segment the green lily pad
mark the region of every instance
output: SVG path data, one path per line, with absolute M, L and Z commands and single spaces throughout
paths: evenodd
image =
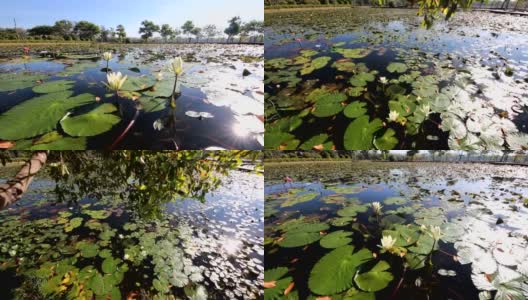
M 367 49 L 363 48 L 346 49 L 340 48 L 334 48 L 334 51 L 341 54 L 346 58 L 356 59 L 361 58 L 363 58 L 369 55 L 371 51 Z
M 397 97 L 397 100 L 390 100 L 389 103 L 389 107 L 390 111 L 395 111 L 399 113 L 399 115 L 405 117 L 411 115 L 416 109 L 416 105 L 415 101 L 416 97 L 412 96 L 403 96 L 401 95 Z
M 311 150 L 316 146 L 323 145 L 323 148 L 320 150 L 331 150 L 333 144 L 331 141 L 327 141 L 328 139 L 328 135 L 323 133 L 312 137 L 305 142 L 299 146 L 299 149 L 306 150 Z
M 364 189 L 362 187 L 358 186 L 331 186 L 333 187 L 328 187 L 325 189 L 330 190 L 336 192 L 334 193 L 343 194 L 355 194 L 360 192 Z
M 404 198 L 400 197 L 387 197 L 383 202 L 388 205 L 401 205 L 406 203 L 408 201 Z
M 105 259 L 102 264 L 102 270 L 104 273 L 111 274 L 115 272 L 116 272 L 117 269 L 119 264 L 123 261 L 119 260 L 121 259 L 109 257 Z
M 342 217 L 353 217 L 357 215 L 357 213 L 363 213 L 367 211 L 368 210 L 368 206 L 365 204 L 363 205 L 354 205 L 348 206 L 337 211 L 337 214 Z
M 366 114 L 367 112 L 367 107 L 366 109 L 367 104 L 363 102 L 358 101 L 354 101 L 349 104 L 349 105 L 345 107 L 344 111 L 344 115 L 349 118 L 356 118 Z
M 306 232 L 315 232 L 319 233 L 320 231 L 324 231 L 328 229 L 329 225 L 325 223 L 309 223 L 302 221 L 298 221 L 300 222 L 290 224 L 289 226 L 283 228 L 281 229 L 287 232 L 287 233 Z
M 343 110 L 344 107 L 340 104 L 347 99 L 347 95 L 337 92 L 333 92 L 335 93 L 327 94 L 319 98 L 315 104 L 312 114 L 317 117 L 327 117 L 335 115 Z
M 352 97 L 360 97 L 366 89 L 363 87 L 350 87 L 346 89 L 347 96 L 348 95 Z
M 362 87 L 366 86 L 368 82 L 373 82 L 375 79 L 375 71 L 370 71 L 372 72 L 365 72 L 354 75 L 350 80 L 350 84 L 354 86 L 355 87 Z
M 356 69 L 356 64 L 353 62 L 349 60 L 338 60 L 332 64 L 332 67 L 338 70 L 338 71 L 350 73 L 354 72 Z
M 300 51 L 300 54 L 305 57 L 311 57 L 317 55 L 318 52 L 314 50 L 310 49 L 305 49 Z
M 55 129 L 58 122 L 69 110 L 79 106 L 85 105 L 93 102 L 95 98 L 92 94 L 84 94 L 69 98 L 72 94 L 71 90 L 43 95 L 24 102 L 8 111 L 0 116 L 0 138 L 7 140 L 18 140 L 32 137 L 49 132 Z
M 3 74 L 0 74 L 0 92 L 8 92 L 32 87 L 37 85 L 37 81 L 42 80 L 48 77 L 48 75 L 30 75 L 18 74 L 7 73 Z
M 438 248 L 438 243 L 435 243 L 434 239 L 430 236 L 426 234 L 422 234 L 419 238 L 415 245 L 416 246 L 409 247 L 409 251 L 410 251 L 417 254 L 427 255 L 428 254 L 432 251 Z M 434 245 L 434 249 L 433 250 L 433 245 Z
M 299 247 L 307 245 L 315 242 L 319 240 L 321 236 L 319 232 L 293 232 L 291 233 L 289 232 L 285 234 L 284 239 L 277 243 L 280 247 L 289 248 Z
M 293 197 L 288 199 L 281 204 L 281 207 L 290 207 L 300 203 L 307 202 L 312 200 L 316 198 L 316 197 L 320 195 L 317 193 L 306 193 L 304 194 L 296 195 Z
M 343 298 L 343 300 L 376 300 L 376 298 L 375 293 L 371 293 L 363 292 L 354 288 L 350 288 L 346 293 Z
M 132 91 L 136 92 L 151 89 L 156 85 L 157 81 L 153 78 L 148 76 L 144 76 L 134 77 L 129 76 L 123 85 L 122 88 L 123 91 Z
M 266 131 L 265 138 L 264 136 L 265 143 L 265 147 L 268 149 L 276 149 L 280 147 L 283 144 L 293 140 L 295 137 L 294 135 L 284 132 L 277 132 L 279 131 L 272 132 Z
M 111 211 L 99 210 L 84 210 L 83 213 L 87 214 L 91 217 L 95 219 L 105 219 L 109 217 L 112 213 Z
M 279 267 L 277 268 L 272 269 L 268 270 L 265 270 L 264 277 L 264 281 L 268 282 L 270 281 L 274 281 L 279 279 L 288 273 L 288 268 L 284 267 Z
M 381 137 L 377 138 L 375 138 L 373 143 L 376 148 L 380 150 L 390 150 L 394 148 L 398 143 L 398 139 L 393 135 L 395 135 L 395 131 L 394 130 L 389 128 L 386 131 Z
M 324 248 L 329 248 L 331 249 L 340 247 L 349 244 L 352 240 L 353 239 L 349 237 L 352 235 L 352 232 L 348 232 L 341 230 L 339 230 L 326 235 L 320 241 L 320 245 Z
M 103 296 L 107 295 L 111 293 L 115 286 L 114 285 L 113 279 L 111 275 L 104 275 L 104 276 L 97 272 L 88 283 L 88 287 L 97 295 L 99 296 Z M 113 294 L 117 295 L 117 294 L 114 290 Z
M 83 257 L 88 258 L 94 257 L 98 254 L 99 248 L 97 244 L 93 244 L 89 242 L 82 241 L 78 243 L 77 242 L 76 248 L 80 250 Z
M 346 150 L 359 150 L 370 149 L 372 148 L 373 138 L 375 132 L 382 128 L 382 122 L 380 119 L 376 119 L 369 123 L 369 116 L 361 116 L 353 121 L 347 128 L 345 132 L 344 139 L 344 146 Z
M 332 226 L 341 227 L 345 226 L 351 223 L 354 219 L 351 217 L 337 217 L 331 220 L 331 224 Z
M 407 71 L 407 66 L 403 63 L 395 62 L 391 62 L 387 67 L 387 71 L 391 72 L 392 73 L 403 73 Z
M 292 277 L 288 277 L 284 278 L 275 280 L 270 280 L 272 281 L 276 281 L 275 283 L 275 287 L 266 289 L 264 295 L 264 299 L 267 300 L 273 300 L 282 299 L 282 296 L 284 296 L 284 291 L 293 280 Z
M 75 83 L 75 81 L 65 80 L 60 80 L 56 81 L 53 81 L 45 83 L 38 85 L 33 88 L 33 92 L 41 94 L 46 94 L 64 91 L 70 90 L 73 86 Z
M 117 108 L 112 104 L 106 103 L 85 114 L 78 116 L 65 118 L 61 121 L 61 125 L 65 132 L 72 136 L 95 136 L 111 130 L 113 126 L 121 121 L 121 118 L 110 113 L 117 111 Z
M 381 290 L 387 287 L 390 282 L 394 279 L 393 275 L 389 272 L 386 271 L 391 267 L 386 261 L 379 261 L 370 271 L 363 273 L 358 274 L 354 279 L 359 288 L 365 291 L 369 292 L 373 292 Z
M 354 254 L 354 246 L 348 245 L 335 249 L 321 258 L 315 265 L 311 271 L 308 283 L 310 290 L 314 293 L 320 295 L 332 295 L 343 291 L 353 286 L 353 278 L 359 266 L 373 259 L 372 254 L 368 249 L 362 249 Z
M 74 229 L 80 226 L 81 226 L 83 219 L 79 217 L 71 219 L 69 223 L 65 224 L 65 232 L 70 232 Z
M 318 69 L 321 69 L 325 67 L 331 59 L 331 57 L 319 57 L 311 61 L 311 63 L 304 65 L 303 69 L 301 69 L 301 75 L 307 75 Z
M 157 98 L 146 97 L 142 97 L 138 100 L 141 104 L 144 111 L 148 113 L 156 112 L 161 111 L 167 108 L 167 99 Z
M 78 62 L 71 65 L 72 66 L 68 66 L 61 72 L 56 74 L 56 76 L 63 77 L 67 77 L 82 73 L 88 69 L 93 68 L 95 68 L 99 65 L 95 62 Z
M 44 143 L 31 146 L 30 144 L 25 147 L 19 148 L 25 150 L 85 150 L 87 146 L 87 141 L 86 137 L 75 138 L 67 137 L 63 137 L 52 141 L 48 143 Z

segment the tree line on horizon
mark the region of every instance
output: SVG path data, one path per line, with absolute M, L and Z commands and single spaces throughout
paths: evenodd
M 351 4 L 355 1 L 353 0 L 264 0 L 264 4 L 267 6 L 292 5 L 340 5 Z
M 291 161 L 314 160 L 351 160 L 396 161 L 438 161 L 455 162 L 459 161 L 512 163 L 517 163 L 528 164 L 528 151 L 523 150 L 513 151 L 515 150 L 492 151 L 487 150 L 479 151 L 430 150 L 426 151 L 410 150 L 397 152 L 385 150 L 342 150 L 304 151 L 300 150 L 294 151 L 285 151 L 271 150 L 269 151 L 264 151 L 264 158 L 268 161 Z
M 120 24 L 115 28 L 108 28 L 86 21 L 82 21 L 76 22 L 68 20 L 58 20 L 53 26 L 47 25 L 40 25 L 28 29 L 20 28 L 0 28 L 0 40 L 42 40 L 87 41 L 130 43 L 131 39 L 127 35 L 125 27 Z M 246 37 L 263 35 L 263 21 L 253 20 L 243 23 L 240 17 L 233 17 L 228 21 L 228 25 L 223 32 L 213 24 L 206 25 L 202 28 L 196 26 L 191 20 L 187 21 L 180 27 L 173 27 L 169 24 L 163 24 L 157 25 L 152 21 L 146 20 L 142 22 L 139 31 L 142 40 L 146 42 L 154 37 L 157 32 L 164 42 L 173 41 L 180 37 L 181 35 L 185 35 L 189 42 L 194 38 L 198 40 L 205 38 L 209 41 L 226 34 L 228 42 L 232 42 L 235 37 L 239 36 L 241 41 Z

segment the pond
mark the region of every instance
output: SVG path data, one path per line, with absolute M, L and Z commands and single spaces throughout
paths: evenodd
M 525 33 L 528 29 L 528 17 L 480 12 L 458 12 L 447 22 L 437 19 L 431 29 L 421 27 L 422 17 L 416 16 L 416 11 L 408 9 L 345 8 L 341 9 L 283 11 L 266 13 L 265 50 L 265 84 L 266 148 L 283 150 L 340 149 L 354 150 L 363 149 L 458 149 L 467 150 L 490 149 L 522 149 L 528 146 L 528 99 L 525 94 L 528 87 L 528 37 Z
M 104 45 L 93 44 L 45 45 L 31 45 L 29 55 L 23 57 L 22 46 L 0 46 L 0 140 L 9 141 L 12 149 L 80 150 L 87 149 L 203 149 L 210 148 L 237 149 L 262 149 L 264 125 L 262 120 L 264 96 L 262 80 L 264 76 L 263 47 L 256 45 L 225 45 L 215 44 L 177 45 Z M 106 88 L 107 73 L 120 72 L 128 77 L 117 96 Z M 179 76 L 174 107 L 170 104 L 175 81 L 175 75 L 169 71 L 172 59 L 179 56 L 184 59 L 183 74 Z M 105 50 L 113 54 L 108 62 L 101 56 Z
M 528 295 L 528 198 L 527 167 L 471 163 L 417 163 L 359 162 L 266 163 L 265 205 L 265 299 L 331 299 L 383 299 L 526 299 Z M 284 175 L 295 180 L 291 183 L 283 183 Z
M 173 299 L 257 299 L 262 297 L 263 261 L 263 177 L 253 173 L 232 171 L 217 190 L 207 194 L 204 203 L 189 198 L 167 204 L 162 218 L 149 220 L 139 218 L 121 202 L 114 199 L 84 199 L 76 205 L 68 205 L 55 202 L 54 181 L 42 176 L 33 182 L 30 189 L 17 206 L 0 212 L 0 277 L 3 283 L 0 288 L 1 299 L 41 299 L 45 298 L 90 299 L 95 295 L 99 299 Z

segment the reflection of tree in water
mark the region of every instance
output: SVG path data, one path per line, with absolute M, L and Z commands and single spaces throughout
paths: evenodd
M 255 159 L 260 153 L 255 151 L 114 151 L 107 152 L 91 151 L 60 151 L 45 152 L 41 151 L 32 153 L 26 152 L 1 152 L 0 157 L 3 163 L 13 159 L 28 158 L 14 179 L 0 186 L 0 210 L 16 202 L 28 188 L 33 176 L 40 172 L 42 167 L 57 182 L 55 192 L 61 202 L 67 201 L 73 203 L 87 197 L 100 200 L 121 201 L 138 216 L 145 218 L 161 217 L 166 203 L 180 199 L 193 198 L 203 201 L 206 194 L 219 186 L 222 175 L 227 175 L 228 171 L 238 167 L 244 158 Z

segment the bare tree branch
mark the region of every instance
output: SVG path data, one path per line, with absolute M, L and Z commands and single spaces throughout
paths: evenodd
M 48 151 L 38 151 L 33 153 L 31 159 L 25 163 L 13 179 L 4 184 L 0 184 L 0 210 L 4 209 L 18 201 L 27 190 L 34 177 L 45 164 L 48 156 Z

